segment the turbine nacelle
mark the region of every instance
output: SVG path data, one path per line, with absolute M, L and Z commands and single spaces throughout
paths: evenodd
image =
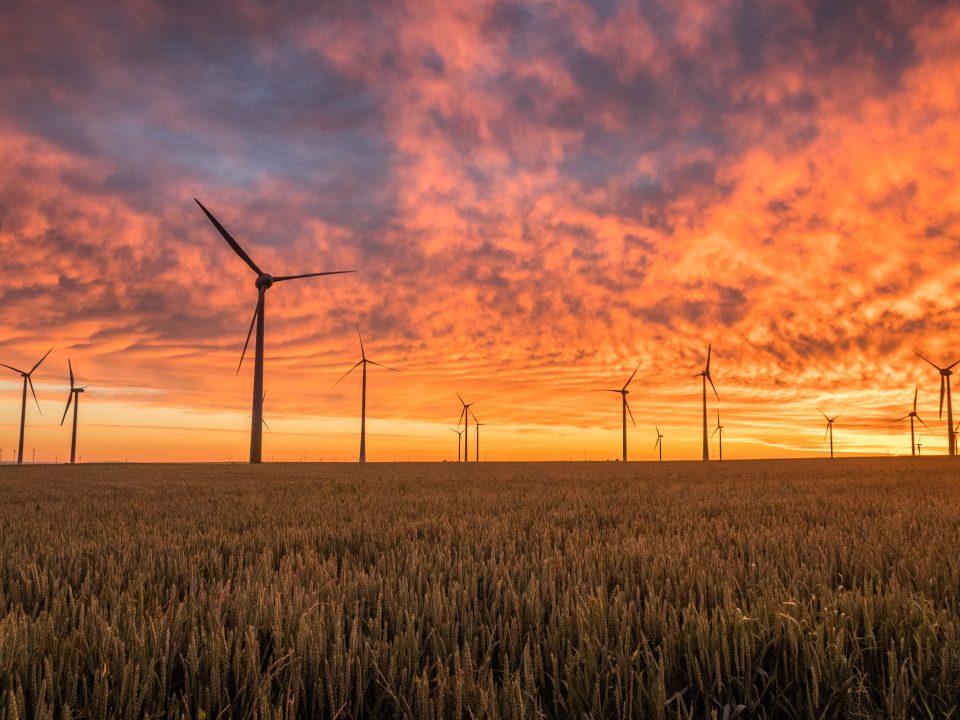
M 256 278 L 255 285 L 258 290 L 264 290 L 268 289 L 274 284 L 274 280 L 272 275 L 266 273 L 262 273 Z

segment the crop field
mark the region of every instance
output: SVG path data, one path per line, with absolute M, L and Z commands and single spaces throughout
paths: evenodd
M 8 466 L 0 467 L 0 718 L 574 718 L 957 717 L 960 695 L 960 463 L 932 458 L 703 463 L 378 464 Z

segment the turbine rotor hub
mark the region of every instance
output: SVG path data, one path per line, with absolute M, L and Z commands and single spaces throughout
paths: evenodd
M 261 289 L 267 289 L 271 287 L 274 282 L 273 277 L 269 274 L 265 273 L 258 276 L 255 284 L 258 290 Z

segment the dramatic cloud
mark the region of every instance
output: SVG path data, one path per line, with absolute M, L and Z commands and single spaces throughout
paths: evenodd
M 0 25 L 0 249 L 5 282 L 0 288 L 0 362 L 30 365 L 54 342 L 58 347 L 39 376 L 46 419 L 34 418 L 34 438 L 49 460 L 65 442 L 54 425 L 68 355 L 87 384 L 88 458 L 242 457 L 249 418 L 249 367 L 233 376 L 255 301 L 254 276 L 225 245 L 192 201 L 200 197 L 265 269 L 278 274 L 356 267 L 358 274 L 285 284 L 269 291 L 267 313 L 268 457 L 353 456 L 359 400 L 350 382 L 329 388 L 357 355 L 356 322 L 372 357 L 404 372 L 371 377 L 371 458 L 449 457 L 458 409 L 453 391 L 479 398 L 490 458 L 616 457 L 619 408 L 593 389 L 619 385 L 642 359 L 633 392 L 636 458 L 653 448 L 653 421 L 666 428 L 668 457 L 696 457 L 699 446 L 699 371 L 711 340 L 729 455 L 780 455 L 823 450 L 820 411 L 845 414 L 835 429 L 839 447 L 862 452 L 908 451 L 902 431 L 888 422 L 906 412 L 918 382 L 931 452 L 946 444 L 946 425 L 937 421 L 937 374 L 912 354 L 916 348 L 947 364 L 960 356 L 951 341 L 960 329 L 954 297 L 960 278 L 960 120 L 960 10 L 946 2 L 577 2 L 295 3 L 277 9 L 249 2 L 185 4 L 140 0 L 107 8 L 85 3 L 13 2 Z M 12 373 L 0 386 L 0 448 L 13 446 L 19 417 L 19 381 Z

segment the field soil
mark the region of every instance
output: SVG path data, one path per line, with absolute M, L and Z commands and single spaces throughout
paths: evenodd
M 0 466 L 0 718 L 451 718 L 956 717 L 960 697 L 960 460 L 930 457 L 709 463 L 579 463 L 164 465 Z

